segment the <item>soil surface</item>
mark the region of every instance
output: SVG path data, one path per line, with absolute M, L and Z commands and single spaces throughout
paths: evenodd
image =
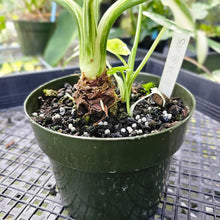
M 113 138 L 134 136 L 158 132 L 171 127 L 187 117 L 188 113 L 188 107 L 184 105 L 179 97 L 173 97 L 170 99 L 166 98 L 166 103 L 164 107 L 161 105 L 162 99 L 156 94 L 149 97 L 138 103 L 134 110 L 133 117 L 129 117 L 126 112 L 126 105 L 120 101 L 117 102 L 117 105 L 109 109 L 108 117 L 102 112 L 94 114 L 90 116 L 89 115 L 79 116 L 76 109 L 72 98 L 75 91 L 74 87 L 67 82 L 63 87 L 57 91 L 51 90 L 48 87 L 47 94 L 39 97 L 39 111 L 32 113 L 32 119 L 41 125 L 45 127 L 61 133 L 75 135 L 75 136 L 96 137 L 109 137 Z M 131 95 L 131 104 L 146 95 L 146 91 L 142 88 L 141 84 L 135 83 Z

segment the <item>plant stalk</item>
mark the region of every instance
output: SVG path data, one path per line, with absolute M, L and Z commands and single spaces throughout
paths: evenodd
M 134 71 L 134 66 L 137 50 L 140 36 L 141 28 L 142 15 L 143 7 L 141 3 L 139 6 L 139 8 L 138 19 L 136 28 L 136 32 L 133 46 L 131 52 L 130 57 L 129 55 L 128 65 L 130 69 L 127 73 L 126 78 L 126 85 L 127 85 L 131 84 L 129 83 L 132 77 L 132 75 Z M 127 112 L 130 116 L 130 101 L 131 89 L 132 83 L 131 86 L 126 86 L 126 96 L 125 98 L 126 102 L 126 106 Z
M 154 51 L 163 35 L 166 30 L 166 29 L 164 26 L 159 33 L 157 37 L 150 48 L 148 52 L 138 67 L 135 72 L 133 76 L 133 79 L 135 79 L 146 63 Z

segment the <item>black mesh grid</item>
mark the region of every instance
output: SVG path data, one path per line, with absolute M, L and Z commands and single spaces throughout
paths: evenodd
M 59 194 L 56 189 L 55 180 L 52 174 L 48 159 L 36 144 L 31 127 L 25 116 L 21 107 L 12 108 L 0 111 L 0 207 L 0 219 L 17 219 L 21 220 L 32 219 L 47 219 L 51 220 L 56 219 L 72 219 L 62 205 Z M 220 123 L 196 111 L 189 126 L 183 146 L 173 157 L 167 179 L 167 183 L 161 200 L 155 215 L 151 219 L 179 219 L 220 220 Z

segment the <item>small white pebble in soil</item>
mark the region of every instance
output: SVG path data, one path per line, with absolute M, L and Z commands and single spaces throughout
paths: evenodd
M 144 117 L 143 116 L 141 120 L 143 121 L 141 122 L 146 122 L 148 120 Z
M 133 130 L 129 125 L 127 128 L 127 130 L 130 134 Z
M 103 123 L 104 126 L 107 126 L 108 124 L 107 120 L 106 122 L 105 120 Z
M 148 127 L 149 126 L 149 122 L 145 122 L 145 127 Z
M 137 134 L 142 134 L 143 132 L 140 128 L 138 131 L 137 129 Z
M 89 136 L 88 132 L 84 132 L 83 135 L 84 136 Z
M 137 126 L 136 122 L 135 124 L 134 122 L 132 125 L 132 128 L 136 128 Z
M 72 127 L 74 126 L 70 123 L 68 126 L 69 129 L 73 132 L 77 129 L 74 127 Z
M 167 114 L 167 118 L 170 120 L 172 118 L 172 114 Z
M 148 107 L 148 111 L 150 111 L 152 108 L 153 107 Z
M 110 134 L 110 130 L 108 129 L 107 129 L 103 132 L 107 135 Z
M 61 116 L 59 114 L 55 114 L 52 118 L 52 120 L 59 119 Z
M 131 95 L 131 98 L 135 98 L 135 94 L 133 92 Z
M 32 116 L 37 117 L 38 116 L 37 112 L 33 112 L 32 115 Z
M 41 114 L 38 116 L 43 118 L 44 116 L 44 114 Z
M 126 133 L 126 129 L 124 128 L 122 128 L 121 131 L 122 135 L 124 133 Z
M 61 107 L 60 106 L 59 112 L 60 110 L 60 115 L 64 115 L 65 113 L 65 108 Z
M 141 119 L 138 119 L 138 120 L 139 125 L 142 121 Z
M 70 130 L 73 126 L 74 125 L 70 123 L 68 126 L 68 127 Z
M 167 111 L 163 111 L 162 114 L 163 112 L 163 116 L 164 120 L 168 121 L 169 120 L 172 118 L 172 114 L 168 114 Z
M 76 110 L 73 108 L 71 111 L 71 115 L 74 115 Z
M 167 115 L 167 111 L 165 110 L 161 113 L 163 113 L 163 115 Z
M 104 124 L 103 121 L 101 121 L 97 124 L 101 126 Z
M 140 115 L 136 115 L 135 119 L 138 120 L 140 119 Z

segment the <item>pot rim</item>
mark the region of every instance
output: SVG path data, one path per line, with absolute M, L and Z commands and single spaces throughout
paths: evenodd
M 43 21 L 31 20 L 27 20 L 20 18 L 22 19 L 13 20 L 14 23 L 18 23 L 33 24 L 44 24 L 55 25 L 56 23 L 57 22 L 47 21 Z
M 110 141 L 135 140 L 140 140 L 140 139 L 149 137 L 168 132 L 172 132 L 172 131 L 180 126 L 190 119 L 193 113 L 194 113 L 196 102 L 194 97 L 190 91 L 186 88 L 178 83 L 174 84 L 183 88 L 190 96 L 193 102 L 192 109 L 189 109 L 189 113 L 187 117 L 186 118 L 175 125 L 171 127 L 161 131 L 154 133 L 139 135 L 134 136 L 130 137 L 107 138 L 95 137 L 76 136 L 68 134 L 60 133 L 58 132 L 42 126 L 35 122 L 30 116 L 27 111 L 27 103 L 28 101 L 35 92 L 48 84 L 61 79 L 70 77 L 71 76 L 80 76 L 77 74 L 71 74 L 71 75 L 60 77 L 49 81 L 39 86 L 30 93 L 26 98 L 24 102 L 24 110 L 26 115 L 31 122 L 32 123 L 36 126 L 50 133 L 59 135 L 64 136 L 68 138 L 71 138 L 85 140 L 106 141 Z M 140 73 L 140 75 L 148 75 L 152 76 L 156 78 L 161 78 L 157 76 L 152 74 L 146 73 Z

